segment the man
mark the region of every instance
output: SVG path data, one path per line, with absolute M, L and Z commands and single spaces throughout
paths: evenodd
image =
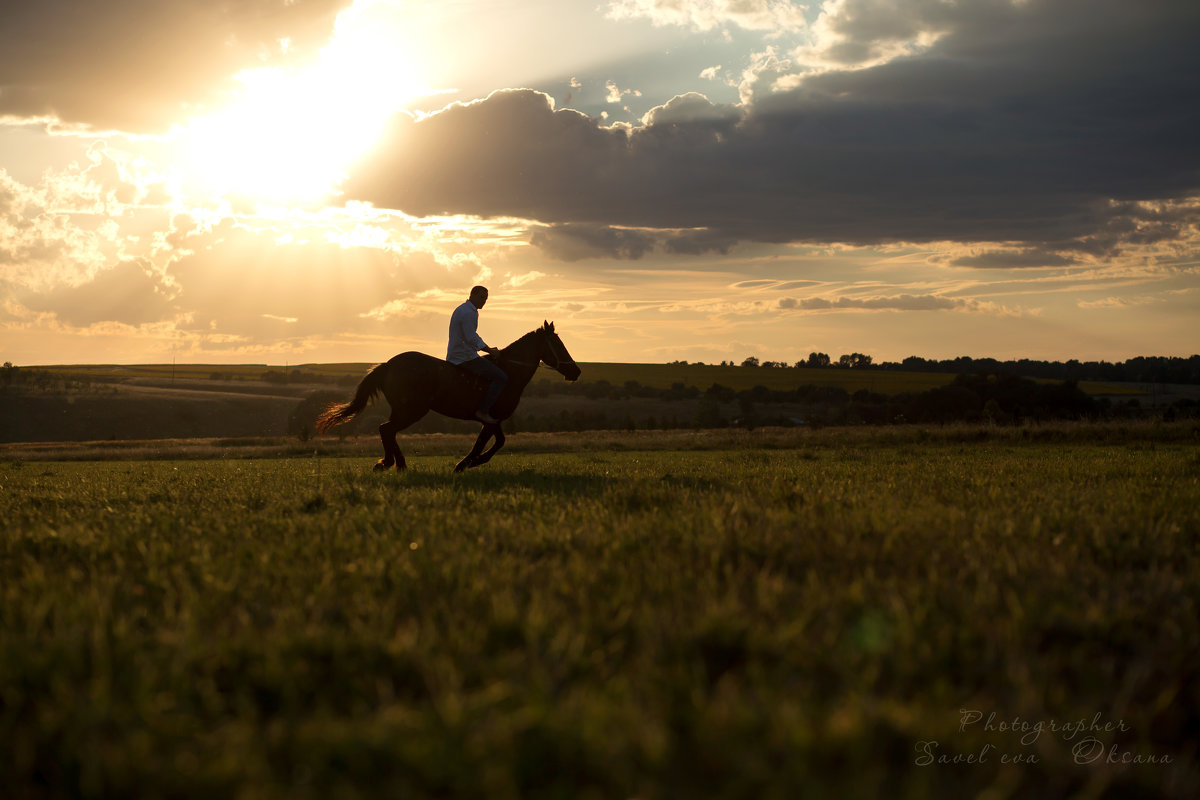
M 493 363 L 478 355 L 480 350 L 495 354 L 499 352 L 498 348 L 488 346 L 477 334 L 478 312 L 488 300 L 488 290 L 482 286 L 474 286 L 471 290 L 468 300 L 456 308 L 452 314 L 449 327 L 449 339 L 446 360 L 471 372 L 490 382 L 475 416 L 477 420 L 485 424 L 495 424 L 499 421 L 490 414 L 492 407 L 508 382 L 508 375 Z

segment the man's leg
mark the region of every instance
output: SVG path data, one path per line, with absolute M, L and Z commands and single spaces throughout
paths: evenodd
M 480 357 L 459 365 L 476 375 L 485 378 L 490 382 L 478 409 L 481 414 L 490 415 L 491 409 L 508 382 L 508 376 L 502 369 L 486 359 Z

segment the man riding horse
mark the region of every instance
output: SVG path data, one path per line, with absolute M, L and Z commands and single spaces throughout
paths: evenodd
M 396 435 L 431 411 L 456 419 L 479 421 L 484 425 L 471 451 L 455 466 L 455 472 L 487 463 L 504 444 L 506 438 L 500 425 L 514 413 L 522 395 L 541 363 L 551 367 L 569 381 L 577 380 L 581 371 L 549 321 L 502 349 L 489 347 L 477 334 L 478 311 L 487 301 L 487 289 L 474 286 L 467 302 L 459 306 L 452 315 L 447 360 L 412 351 L 402 353 L 373 368 L 360 382 L 351 401 L 331 404 L 317 419 L 317 430 L 323 433 L 358 416 L 373 398 L 382 393 L 391 407 L 388 419 L 378 427 L 385 454 L 376 465 L 375 469 L 406 469 L 405 459 L 396 441 Z M 479 375 L 489 381 L 485 387 L 474 378 Z M 486 359 L 478 356 L 480 349 L 490 353 Z M 492 448 L 484 450 L 493 439 Z
M 492 362 L 477 355 L 480 350 L 494 355 L 500 353 L 498 348 L 488 346 L 477 333 L 478 313 L 487 302 L 489 293 L 486 287 L 477 284 L 471 289 L 468 300 L 456 308 L 451 316 L 446 360 L 488 381 L 488 387 L 474 416 L 476 420 L 489 425 L 497 423 L 497 419 L 490 414 L 492 408 L 508 382 L 508 375 Z

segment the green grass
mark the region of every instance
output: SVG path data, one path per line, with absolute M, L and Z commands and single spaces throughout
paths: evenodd
M 10 796 L 479 797 L 893 797 L 1194 795 L 1198 785 L 1195 675 L 1200 671 L 1200 451 L 1194 443 L 1116 437 L 1103 444 L 939 437 L 924 440 L 829 436 L 770 450 L 753 445 L 693 451 L 506 452 L 482 469 L 454 477 L 451 455 L 413 456 L 408 474 L 375 474 L 363 458 L 0 464 L 0 784 Z M 1120 721 L 1124 730 L 1094 734 L 1107 748 L 1172 763 L 1078 766 L 1071 750 L 1084 737 L 1046 731 L 1026 746 L 1014 732 L 959 725 L 963 708 L 1033 722 Z M 987 752 L 982 764 L 919 764 L 921 743 L 934 741 L 939 755 Z M 1037 763 L 1002 765 L 1001 755 L 1033 757 Z

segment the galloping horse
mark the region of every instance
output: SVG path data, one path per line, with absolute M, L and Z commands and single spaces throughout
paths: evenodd
M 395 438 L 397 433 L 418 421 L 430 410 L 455 419 L 472 420 L 487 384 L 467 371 L 445 361 L 419 352 L 409 351 L 373 368 L 358 385 L 354 398 L 350 402 L 331 404 L 318 418 L 316 428 L 322 433 L 357 416 L 375 395 L 382 392 L 391 407 L 390 418 L 379 427 L 385 455 L 373 469 L 384 470 L 394 466 L 398 470 L 406 469 L 406 462 Z M 581 372 L 554 330 L 554 324 L 546 321 L 542 327 L 523 336 L 496 354 L 487 356 L 508 375 L 509 381 L 490 412 L 499 422 L 484 425 L 471 451 L 454 468 L 455 473 L 487 463 L 506 441 L 500 424 L 513 414 L 524 390 L 541 363 L 546 363 L 570 381 L 576 380 Z M 484 448 L 494 436 L 495 444 L 484 453 Z

